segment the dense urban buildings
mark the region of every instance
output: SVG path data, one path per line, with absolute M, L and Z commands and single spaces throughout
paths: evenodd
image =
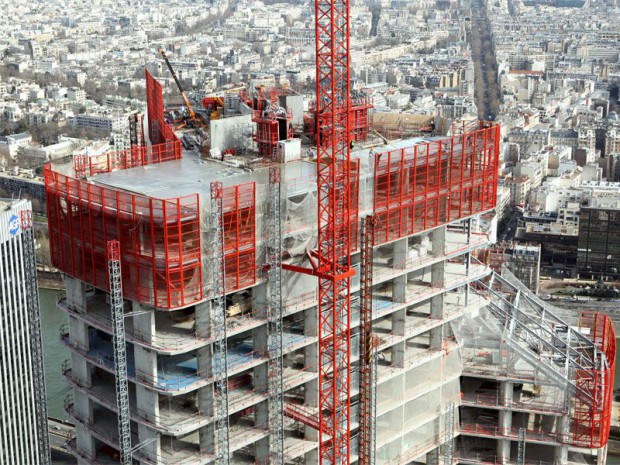
M 31 216 L 31 206 L 29 201 L 4 199 L 0 198 L 0 311 L 2 322 L 0 332 L 0 415 L 0 465 L 49 464 L 48 442 L 44 438 L 47 434 L 47 418 L 45 404 L 45 388 L 41 371 L 42 364 L 38 326 L 32 324 L 33 313 L 38 313 L 38 296 L 36 292 L 36 272 L 34 268 L 34 243 L 30 224 L 23 219 Z

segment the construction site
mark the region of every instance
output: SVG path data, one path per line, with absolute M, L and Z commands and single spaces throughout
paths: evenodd
M 317 2 L 317 98 L 303 111 L 303 99 L 279 88 L 249 88 L 217 105 L 218 116 L 210 121 L 210 146 L 207 154 L 183 147 L 180 133 L 166 122 L 161 84 L 146 72 L 148 112 L 132 121 L 132 149 L 95 156 L 77 156 L 70 164 L 44 166 L 52 261 L 66 276 L 66 293 L 57 304 L 70 318 L 60 338 L 73 354 L 62 372 L 73 393 L 64 406 L 77 431 L 67 446 L 80 464 L 416 464 L 605 464 L 609 433 L 616 348 L 614 329 L 608 317 L 594 313 L 568 313 L 540 300 L 506 268 L 494 270 L 477 256 L 494 241 L 501 128 L 490 121 L 443 124 L 419 117 L 416 128 L 400 120 L 392 124 L 389 137 L 374 137 L 371 100 L 351 93 L 348 66 L 348 10 L 346 2 Z M 295 127 L 312 136 L 315 146 L 305 146 Z

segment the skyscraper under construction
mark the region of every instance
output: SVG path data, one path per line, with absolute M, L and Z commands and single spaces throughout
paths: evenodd
M 444 137 L 421 136 L 353 150 L 346 174 L 346 220 L 335 229 L 350 242 L 349 309 L 344 318 L 347 350 L 329 353 L 339 335 L 336 329 L 326 335 L 325 327 L 338 319 L 319 287 L 325 276 L 320 259 L 321 183 L 316 181 L 324 162 L 304 154 L 289 162 L 265 149 L 266 157 L 231 155 L 219 161 L 184 152 L 175 134 L 164 121 L 160 85 L 147 74 L 148 117 L 145 144 L 118 153 L 76 158 L 73 164 L 45 166 L 52 263 L 66 274 L 67 293 L 57 305 L 69 315 L 69 327 L 60 337 L 73 354 L 63 373 L 74 394 L 65 407 L 76 423 L 76 437 L 68 446 L 81 463 L 111 463 L 120 459 L 146 464 L 339 463 L 382 464 L 437 463 L 604 463 L 610 420 L 616 336 L 608 318 L 594 314 L 566 314 L 545 304 L 506 271 L 500 275 L 475 259 L 475 252 L 491 243 L 494 237 L 500 127 L 483 122 Z M 326 433 L 325 418 L 332 419 L 331 431 L 346 431 L 346 446 Z M 223 118 L 220 129 L 234 130 Z

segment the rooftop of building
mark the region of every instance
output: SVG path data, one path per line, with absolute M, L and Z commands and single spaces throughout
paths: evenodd
M 228 187 L 251 182 L 262 184 L 268 184 L 268 165 L 261 159 L 252 167 L 239 167 L 213 160 L 200 158 L 195 152 L 184 151 L 182 159 L 95 175 L 90 180 L 96 184 L 124 190 L 155 198 L 164 199 L 195 194 L 205 195 L 210 192 L 210 183 L 217 181 L 221 182 L 223 187 Z M 282 183 L 299 189 L 299 191 L 310 190 L 310 183 L 314 190 L 316 183 L 316 158 L 306 158 L 281 164 L 281 175 Z M 376 154 L 386 151 L 408 147 L 427 141 L 441 139 L 416 137 L 394 141 L 388 144 L 354 150 L 351 154 L 351 159 L 359 159 L 364 166 Z M 246 160 L 239 157 L 239 161 Z

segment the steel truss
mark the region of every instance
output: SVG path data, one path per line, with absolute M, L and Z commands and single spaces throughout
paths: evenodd
M 561 442 L 579 447 L 596 448 L 604 447 L 608 440 L 610 424 L 616 349 L 613 325 L 610 319 L 603 315 L 582 314 L 579 321 L 572 321 L 570 316 L 560 318 L 551 307 L 542 301 L 521 283 L 504 267 L 501 276 L 492 272 L 489 282 L 475 281 L 473 289 L 490 301 L 482 313 L 481 322 L 494 332 L 498 334 L 511 350 L 529 364 L 548 377 L 555 385 L 568 391 L 572 396 L 572 431 L 558 433 L 558 438 Z M 590 330 L 589 337 L 582 336 L 580 329 Z
M 45 378 L 41 332 L 39 297 L 36 270 L 36 264 L 35 247 L 32 214 L 30 210 L 21 211 L 22 242 L 24 266 L 26 302 L 28 314 L 33 373 L 34 397 L 37 414 L 37 438 L 41 465 L 47 465 L 51 463 Z
M 350 50 L 349 0 L 315 0 L 317 145 L 318 225 L 318 262 L 316 271 L 319 281 L 319 436 L 319 464 L 324 465 L 349 465 L 350 448 L 350 279 L 353 274 L 350 262 L 350 117 L 350 81 L 349 70 Z
M 213 349 L 213 372 L 216 390 L 214 397 L 217 457 L 217 464 L 228 465 L 230 460 L 229 443 L 228 375 L 227 359 L 226 355 L 227 349 L 225 289 L 224 240 L 223 213 L 223 188 L 221 182 L 212 182 L 211 187 L 211 226 L 213 234 L 212 247 L 212 273 L 214 297 L 212 303 L 212 329 L 214 338 Z
M 268 342 L 269 360 L 269 390 L 270 459 L 270 463 L 276 465 L 284 464 L 284 427 L 283 382 L 283 339 L 282 316 L 282 247 L 280 205 L 281 198 L 280 171 L 279 167 L 275 166 L 270 168 L 269 203 L 269 242 L 268 257 L 269 269 L 268 273 L 269 291 L 269 309 L 268 322 L 269 338 Z
M 113 342 L 115 373 L 116 397 L 118 417 L 118 428 L 120 451 L 120 463 L 124 465 L 130 465 L 132 461 L 131 432 L 128 385 L 124 314 L 124 305 L 122 289 L 120 246 L 119 241 L 113 240 L 107 242 L 110 303 L 113 323 Z

